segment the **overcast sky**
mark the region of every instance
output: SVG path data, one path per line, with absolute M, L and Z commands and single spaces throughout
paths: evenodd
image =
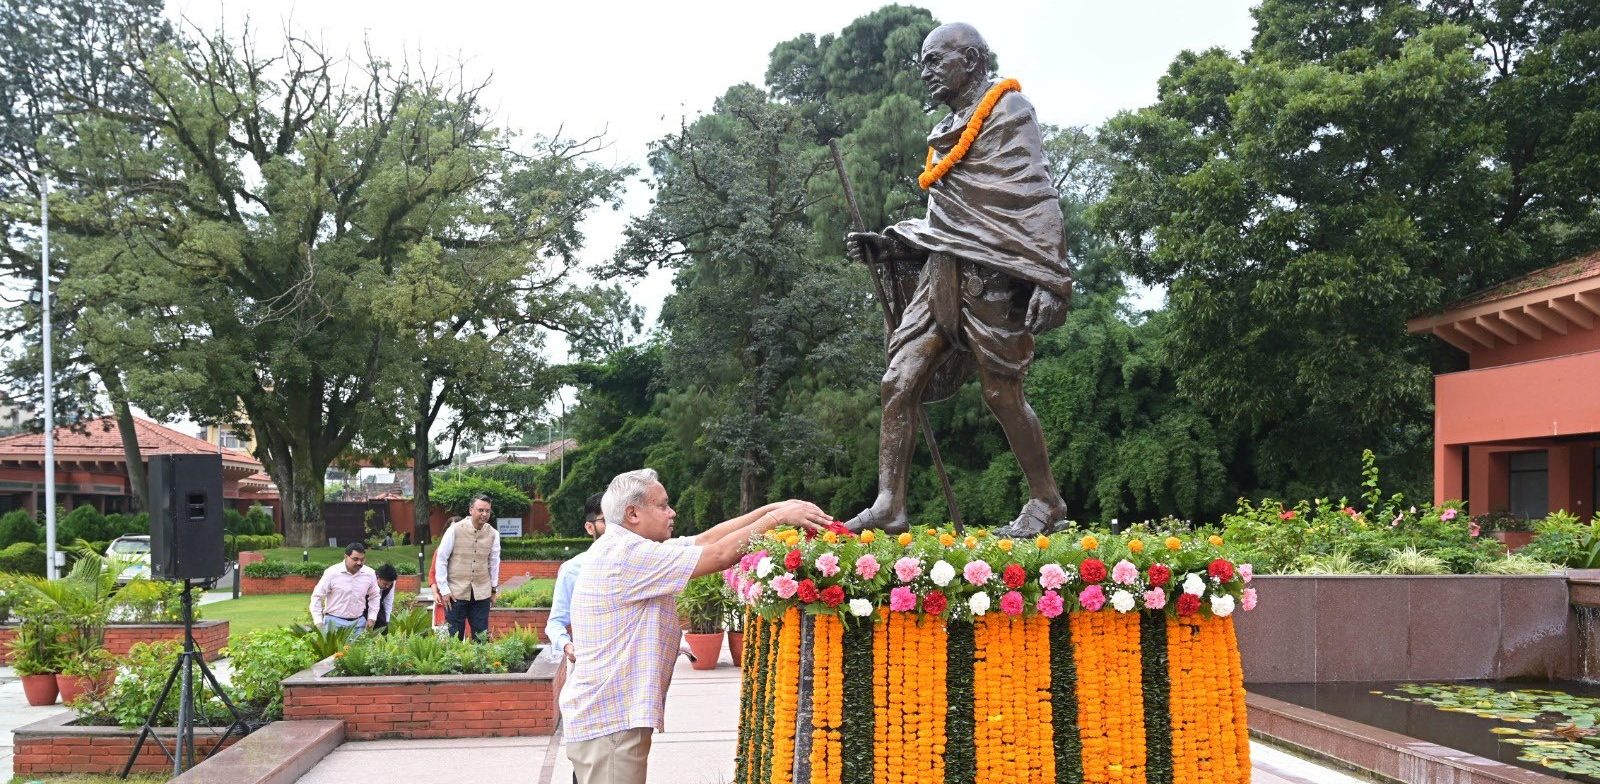
M 597 160 L 638 166 L 643 177 L 648 143 L 676 129 L 683 117 L 705 111 L 728 87 L 744 80 L 761 86 L 773 46 L 803 33 L 834 34 L 855 19 L 884 4 L 859 0 L 804 0 L 792 3 L 744 2 L 520 2 L 377 0 L 295 3 L 276 0 L 169 0 L 168 13 L 208 32 L 223 23 L 236 35 L 248 17 L 263 44 L 289 29 L 339 53 L 358 53 L 367 40 L 382 55 L 430 64 L 463 64 L 470 78 L 490 78 L 487 98 L 505 125 L 529 133 L 583 136 L 604 132 L 612 144 Z M 1247 45 L 1254 29 L 1247 0 L 1036 0 L 1007 3 L 938 1 L 918 3 L 942 22 L 966 21 L 978 27 L 998 56 L 1001 75 L 1019 79 L 1045 123 L 1096 126 L 1117 112 L 1153 103 L 1157 79 L 1180 50 L 1220 46 L 1236 52 Z M 603 260 L 613 253 L 628 215 L 648 209 L 650 189 L 635 181 L 620 213 L 599 212 L 586 223 L 586 259 Z M 634 289 L 652 321 L 671 281 L 660 273 Z

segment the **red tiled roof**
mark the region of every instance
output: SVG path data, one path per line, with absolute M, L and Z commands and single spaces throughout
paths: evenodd
M 1584 255 L 1549 266 L 1476 292 L 1458 301 L 1445 306 L 1444 311 L 1454 310 L 1484 303 L 1525 292 L 1559 285 L 1600 275 L 1600 249 Z
M 58 460 L 88 459 L 121 462 L 124 456 L 121 435 L 112 416 L 87 421 L 78 431 L 64 425 L 55 429 L 55 455 Z M 217 446 L 138 416 L 133 418 L 141 454 L 221 454 L 225 463 L 240 467 L 251 466 L 260 471 L 261 463 L 243 450 L 223 448 L 219 450 Z M 43 433 L 24 433 L 0 439 L 0 456 L 13 458 L 24 457 L 42 459 L 44 448 Z

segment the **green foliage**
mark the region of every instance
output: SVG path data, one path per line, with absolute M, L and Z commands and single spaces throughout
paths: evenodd
M 283 546 L 284 538 L 281 534 L 258 535 L 246 534 L 224 535 L 224 549 L 225 557 L 231 560 L 237 559 L 239 552 L 245 552 L 267 550 Z
M 18 543 L 28 543 L 42 541 L 44 533 L 41 527 L 35 523 L 33 516 L 25 510 L 17 509 L 0 516 L 0 548 L 7 548 Z
M 1534 524 L 1535 537 L 1529 544 L 1519 550 L 1519 554 L 1535 560 L 1552 563 L 1571 568 L 1600 568 L 1600 514 L 1596 514 L 1587 525 L 1563 509 Z
M 117 614 L 117 621 L 129 623 L 176 623 L 182 621 L 182 599 L 183 583 L 175 581 L 150 581 L 131 590 L 124 589 L 119 605 L 124 611 Z M 203 607 L 196 603 L 192 608 L 192 618 L 200 620 L 203 614 Z
M 411 635 L 428 633 L 433 627 L 433 617 L 431 611 L 422 607 L 403 607 L 400 597 L 396 597 L 396 606 L 404 609 L 397 609 L 390 618 L 387 626 L 383 628 L 384 633 L 390 634 Z
M 1382 573 L 1400 575 L 1436 575 L 1445 574 L 1449 571 L 1444 560 L 1409 546 L 1392 552 L 1381 566 Z
M 502 673 L 526 670 L 539 648 L 536 634 L 527 630 L 516 630 L 493 642 L 478 642 L 434 634 L 431 629 L 421 634 L 361 635 L 338 650 L 331 675 L 339 676 L 429 675 Z
M 10 665 L 18 676 L 60 672 L 69 652 L 62 639 L 66 633 L 64 626 L 57 621 L 41 618 L 31 618 L 20 624 L 11 642 L 12 661 Z
M 0 551 L 0 573 L 44 576 L 47 566 L 45 548 L 41 545 L 30 541 L 23 541 L 9 545 Z
M 282 680 L 310 666 L 320 659 L 308 638 L 282 627 L 253 631 L 231 642 L 227 650 L 231 668 L 229 696 L 237 702 L 250 707 L 264 720 L 276 720 L 282 717 Z
M 686 631 L 693 633 L 712 633 L 722 631 L 725 617 L 736 607 L 736 602 L 720 574 L 708 574 L 690 580 L 677 597 L 677 608 L 680 616 L 686 619 Z
M 550 608 L 553 603 L 553 588 L 545 585 L 541 585 L 529 582 L 500 593 L 496 601 L 497 606 L 512 608 Z
M 57 542 L 74 542 L 80 539 L 88 541 L 108 541 L 116 536 L 104 515 L 91 505 L 84 504 L 64 515 L 57 515 Z
M 125 670 L 108 692 L 75 702 L 72 706 L 84 722 L 90 724 L 115 724 L 129 730 L 141 726 L 154 708 L 182 650 L 182 645 L 174 640 L 155 643 L 135 643 L 121 662 Z M 233 719 L 206 679 L 196 677 L 194 685 L 194 706 L 197 725 L 203 726 L 229 723 Z M 155 726 L 175 726 L 179 700 L 169 697 L 155 718 Z
M 593 539 L 587 536 L 579 537 L 530 537 L 501 539 L 501 560 L 566 560 L 588 549 L 593 543 Z
M 280 578 L 292 573 L 293 563 L 269 559 L 248 564 L 243 567 L 243 574 L 250 577 L 263 578 Z
M 1569 3 L 1489 4 L 1268 0 L 1255 10 L 1257 33 L 1251 48 L 1237 56 L 1218 49 L 1180 53 L 1160 80 L 1155 105 L 1113 117 L 1102 132 L 1116 162 L 1110 192 L 1093 213 L 1096 225 L 1114 238 L 1117 265 L 1148 283 L 1167 285 L 1172 324 L 1169 346 L 1180 390 L 1210 419 L 1248 433 L 1253 446 L 1230 471 L 1248 487 L 1295 496 L 1350 487 L 1343 456 L 1372 444 L 1407 490 L 1425 487 L 1429 477 L 1432 372 L 1460 369 L 1460 355 L 1429 338 L 1406 334 L 1405 319 L 1519 274 L 1590 250 L 1600 243 L 1600 214 L 1592 206 L 1600 185 L 1593 130 L 1600 85 L 1589 77 L 1600 21 Z
M 482 493 L 492 499 L 493 516 L 518 517 L 526 514 L 531 502 L 524 492 L 503 482 L 480 475 L 464 475 L 458 478 L 442 478 L 436 481 L 430 491 L 429 500 L 435 505 L 445 507 L 452 515 L 467 516 L 472 499 Z

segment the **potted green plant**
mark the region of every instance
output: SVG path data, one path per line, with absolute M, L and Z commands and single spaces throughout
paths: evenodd
M 117 673 L 117 661 L 105 648 L 92 648 L 71 653 L 65 657 L 55 677 L 63 704 L 71 704 L 81 695 L 99 696 L 105 694 L 115 682 Z
M 695 669 L 709 670 L 716 667 L 723 643 L 723 620 L 726 614 L 728 604 L 722 578 L 718 573 L 691 579 L 677 598 L 678 611 L 686 626 L 685 638 L 695 658 L 693 665 Z
M 25 621 L 19 626 L 11 644 L 13 670 L 20 677 L 28 704 L 32 706 L 46 706 L 55 704 L 58 694 L 57 673 L 62 655 L 58 626 L 36 618 Z
M 19 610 L 26 616 L 50 622 L 62 630 L 58 638 L 64 646 L 59 661 L 64 667 L 70 666 L 71 672 L 58 675 L 58 690 L 75 697 L 85 685 L 82 678 L 94 683 L 115 678 L 115 666 L 104 650 L 105 630 L 114 610 L 127 603 L 137 604 L 160 598 L 163 590 L 159 584 L 139 578 L 119 587 L 117 581 L 123 565 L 119 562 L 109 561 L 87 547 L 78 547 L 76 563 L 68 573 L 56 581 L 34 576 L 23 577 L 16 583 L 22 594 Z
M 1475 516 L 1474 520 L 1480 527 L 1481 532 L 1486 532 L 1504 545 L 1508 553 L 1513 552 L 1529 544 L 1534 537 L 1533 525 L 1534 521 L 1503 511 Z
M 724 594 L 725 608 L 724 626 L 726 630 L 729 651 L 731 659 L 735 667 L 740 667 L 742 662 L 744 609 L 740 604 L 732 586 L 729 582 L 725 572 L 722 589 Z

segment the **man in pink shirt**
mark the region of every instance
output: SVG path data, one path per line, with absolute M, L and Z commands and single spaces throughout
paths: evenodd
M 359 542 L 346 546 L 344 562 L 327 567 L 310 597 L 310 611 L 315 627 L 326 629 L 351 627 L 357 635 L 374 623 L 381 594 L 374 570 L 365 566 L 365 545 Z
M 589 550 L 571 599 L 575 662 L 561 693 L 560 705 L 568 754 L 579 782 L 586 784 L 644 784 L 653 731 L 661 731 L 665 699 L 681 637 L 674 597 L 692 577 L 716 573 L 736 563 L 749 540 L 785 523 L 816 530 L 832 519 L 813 504 L 794 500 L 766 505 L 693 537 L 670 539 L 675 512 L 655 471 L 645 468 L 616 476 L 601 501 L 607 528 Z

